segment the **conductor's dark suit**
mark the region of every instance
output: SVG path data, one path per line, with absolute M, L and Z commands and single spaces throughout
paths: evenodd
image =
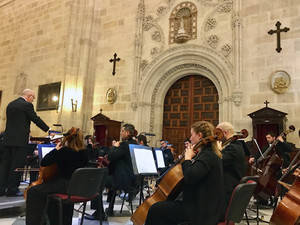
M 12 195 L 18 191 L 18 187 L 20 182 L 20 174 L 14 172 L 15 168 L 24 167 L 26 156 L 26 152 L 25 147 L 29 141 L 30 125 L 31 121 L 35 123 L 39 128 L 46 132 L 50 128 L 37 115 L 35 111 L 32 103 L 28 102 L 23 98 L 19 96 L 19 98 L 9 103 L 6 110 L 6 127 L 3 139 L 4 148 L 4 152 L 3 159 L 0 165 L 0 195 L 4 195 L 7 187 L 7 194 Z

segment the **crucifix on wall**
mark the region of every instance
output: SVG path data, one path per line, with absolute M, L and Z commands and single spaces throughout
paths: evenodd
M 117 55 L 115 52 L 113 56 L 114 56 L 114 58 L 109 60 L 109 62 L 113 63 L 113 68 L 112 75 L 115 75 L 116 71 L 115 73 L 116 66 L 116 62 L 121 60 L 120 59 L 119 56 L 117 59 Z
M 281 50 L 282 50 L 280 41 L 281 41 L 280 37 L 280 33 L 283 32 L 288 32 L 290 29 L 287 27 L 286 27 L 282 29 L 280 29 L 281 24 L 278 20 L 276 24 L 277 29 L 275 30 L 271 30 L 267 33 L 271 35 L 275 33 L 277 34 L 277 46 L 276 50 L 279 54 Z

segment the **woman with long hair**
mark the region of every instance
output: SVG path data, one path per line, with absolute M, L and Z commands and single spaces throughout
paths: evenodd
M 47 182 L 34 186 L 30 187 L 27 192 L 26 207 L 26 225 L 39 225 L 43 222 L 46 204 L 48 195 L 54 193 L 66 193 L 69 181 L 74 171 L 78 168 L 86 166 L 88 159 L 87 152 L 84 148 L 83 137 L 82 131 L 78 128 L 72 127 L 65 135 L 62 142 L 59 142 L 56 147 L 41 160 L 41 166 L 44 167 L 56 164 L 57 166 L 57 175 L 52 179 Z M 64 225 L 72 224 L 73 204 L 68 206 L 64 207 Z M 48 210 L 49 219 L 51 224 L 58 224 L 53 220 L 57 219 L 51 215 L 56 213 L 54 213 Z
M 214 135 L 214 127 L 211 123 L 204 121 L 200 121 L 193 124 L 191 128 L 191 138 L 190 136 L 191 145 L 186 149 L 184 162 L 182 163 L 182 167 L 184 178 L 183 183 L 183 199 L 181 200 L 159 202 L 151 206 L 151 207 L 148 213 L 145 225 L 173 225 L 188 221 L 191 225 L 216 225 L 220 214 L 222 212 L 224 200 L 223 185 L 223 175 L 221 153 L 216 142 L 216 141 L 200 146 L 197 150 L 193 147 L 202 140 L 201 139 Z

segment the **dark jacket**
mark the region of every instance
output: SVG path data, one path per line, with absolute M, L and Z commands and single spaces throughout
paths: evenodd
M 191 224 L 196 225 L 216 225 L 224 204 L 223 175 L 222 160 L 212 151 L 210 146 L 206 146 L 199 154 L 199 158 L 192 162 L 191 160 L 187 160 L 182 163 L 184 177 L 183 200 L 184 207 L 186 215 L 191 219 Z
M 231 196 L 231 194 L 236 185 L 238 185 L 241 179 L 245 174 L 246 171 L 245 154 L 242 143 L 241 142 L 237 140 L 232 142 L 228 145 L 222 150 L 222 160 L 223 164 L 224 182 L 225 192 L 226 204 L 227 204 Z
M 120 189 L 127 191 L 132 188 L 135 184 L 135 177 L 134 175 L 129 148 L 129 144 L 137 144 L 136 140 L 130 139 L 120 143 L 120 146 L 116 148 L 112 148 L 112 149 L 108 154 L 108 159 L 110 162 L 110 168 L 114 171 L 111 171 L 113 178 L 113 184 L 115 188 Z
M 9 103 L 6 110 L 6 127 L 4 135 L 4 145 L 9 146 L 23 146 L 27 145 L 29 141 L 30 125 L 31 121 L 35 123 L 39 128 L 46 132 L 49 128 L 45 123 L 45 122 L 38 117 L 35 111 L 32 103 L 26 101 L 21 96 L 19 98 Z
M 58 177 L 61 177 L 66 179 L 70 179 L 72 175 L 72 174 L 77 168 L 81 168 L 86 166 L 88 161 L 88 155 L 86 150 L 76 151 L 71 149 L 67 147 L 64 147 L 58 150 L 55 149 L 45 155 L 41 162 L 41 166 L 48 166 L 53 164 L 56 163 L 58 167 Z
M 285 142 L 281 142 L 279 140 L 275 147 L 275 150 L 276 152 L 283 161 L 283 168 L 289 167 L 288 166 L 290 162 L 290 159 L 289 152 L 293 151 L 292 150 L 292 146 Z M 263 153 L 267 150 L 269 146 L 264 146 L 262 149 L 262 153 Z M 254 157 L 257 159 L 260 157 L 260 152 L 256 153 Z

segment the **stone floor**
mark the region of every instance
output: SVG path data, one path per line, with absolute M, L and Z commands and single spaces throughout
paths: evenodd
M 25 225 L 24 208 L 25 203 L 22 197 L 0 197 L 0 225 Z M 108 218 L 108 221 L 104 221 L 102 225 L 132 225 L 132 222 L 130 220 L 130 212 L 128 203 L 126 201 L 123 211 L 120 216 L 121 201 L 122 202 L 120 198 L 117 198 L 114 210 L 117 216 Z M 260 210 L 260 215 L 264 220 L 269 221 L 272 211 L 271 209 Z M 255 218 L 256 214 L 254 205 L 251 202 L 247 211 L 249 218 Z M 77 225 L 80 223 L 80 219 L 79 219 L 81 215 L 77 213 L 74 213 L 73 220 L 73 225 Z M 17 205 L 9 209 L 3 209 L 4 202 L 10 202 Z M 94 221 L 84 220 L 84 225 L 95 225 L 99 224 L 99 221 Z M 138 204 L 138 198 L 134 202 L 134 209 Z M 93 212 L 87 205 L 87 212 L 91 213 Z M 240 225 L 247 225 L 246 221 L 241 221 Z M 256 220 L 252 220 L 249 224 L 256 224 Z M 260 222 L 261 225 L 262 225 L 267 223 Z M 79 208 L 79 205 L 76 205 L 75 208 Z M 107 203 L 105 203 L 105 207 L 107 207 Z
M 7 197 L 3 196 L 5 197 L 0 197 L 0 225 L 25 225 L 25 201 L 23 197 Z M 121 197 L 117 197 L 115 202 L 114 211 L 115 217 L 109 217 L 107 221 L 103 221 L 103 225 L 132 225 L 130 218 L 131 214 L 130 209 L 128 202 L 125 202 L 122 214 L 120 212 L 122 201 Z M 260 218 L 266 221 L 269 221 L 272 214 L 272 209 L 259 209 L 260 214 Z M 255 218 L 256 216 L 255 206 L 252 201 L 251 201 L 247 210 L 248 218 Z M 80 220 L 81 214 L 74 212 L 72 225 L 76 225 L 80 224 Z M 85 219 L 83 225 L 98 225 L 100 221 L 91 221 Z M 138 196 L 133 202 L 133 207 L 134 209 L 138 206 L 139 202 Z M 88 203 L 86 212 L 91 214 L 94 211 L 90 209 L 89 203 Z M 105 209 L 108 205 L 105 200 L 106 199 L 106 195 L 103 196 L 104 207 Z M 246 221 L 244 220 L 237 224 L 242 225 L 247 225 Z M 257 224 L 256 220 L 251 220 L 249 224 Z M 263 225 L 268 223 L 259 222 L 259 224 Z M 75 205 L 75 209 L 79 207 L 79 205 Z

